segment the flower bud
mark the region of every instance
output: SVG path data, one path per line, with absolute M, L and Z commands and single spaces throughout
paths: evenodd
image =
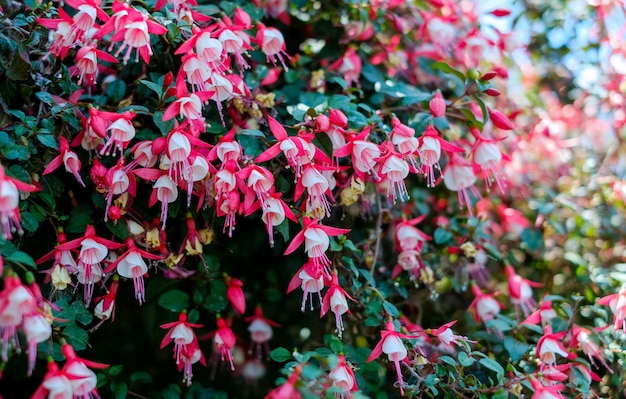
M 489 81 L 496 77 L 498 74 L 497 72 L 492 70 L 484 74 L 481 79 L 483 81 Z
M 489 116 L 495 127 L 505 130 L 513 130 L 514 126 L 506 115 L 500 111 L 496 110 L 488 109 Z
M 431 99 L 429 103 L 429 107 L 431 114 L 435 117 L 441 117 L 445 115 L 446 109 L 446 104 L 444 99 L 440 91 L 437 91 Z
M 330 129 L 330 121 L 329 117 L 323 114 L 319 114 L 316 118 L 315 122 L 317 130 L 322 132 L 327 131 Z
M 493 88 L 489 88 L 485 90 L 484 93 L 490 96 L 495 97 L 499 96 L 501 94 L 499 90 Z
M 109 207 L 108 214 L 109 219 L 116 221 L 120 219 L 121 215 L 121 210 L 119 206 L 113 205 Z
M 330 110 L 329 114 L 330 122 L 333 124 L 342 128 L 347 128 L 348 126 L 348 120 L 346 116 L 342 111 L 332 109 L 334 110 Z

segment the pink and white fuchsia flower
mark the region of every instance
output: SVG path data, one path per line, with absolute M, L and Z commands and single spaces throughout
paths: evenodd
M 304 313 L 308 299 L 310 298 L 311 305 L 311 310 L 313 310 L 314 301 L 313 296 L 314 292 L 318 294 L 320 304 L 322 304 L 321 290 L 325 287 L 323 267 L 316 265 L 310 258 L 309 261 L 302 266 L 292 278 L 287 289 L 288 294 L 300 286 L 303 292 L 301 310 Z
M 271 61 L 275 66 L 277 59 L 286 71 L 288 68 L 285 62 L 285 58 L 289 59 L 290 58 L 286 51 L 286 47 L 284 38 L 282 34 L 278 29 L 271 27 L 267 27 L 260 22 L 257 26 L 257 30 L 256 41 L 265 55 L 268 61 Z
M 605 306 L 609 306 L 614 315 L 614 320 L 613 324 L 616 331 L 617 330 L 622 329 L 622 331 L 626 331 L 626 284 L 624 284 L 617 293 L 611 294 L 602 298 L 598 300 L 598 303 Z
M 336 329 L 339 337 L 341 340 L 344 328 L 342 319 L 342 315 L 346 313 L 351 315 L 347 300 L 356 301 L 346 293 L 346 292 L 339 284 L 338 278 L 336 273 L 333 273 L 330 287 L 323 298 L 321 310 L 321 316 L 325 315 L 330 309 L 335 315 Z
M 184 370 L 184 381 L 190 386 L 192 377 L 191 370 L 191 365 L 199 361 L 206 366 L 206 362 L 202 353 L 199 348 L 198 340 L 193 329 L 203 327 L 199 324 L 194 324 L 187 322 L 187 313 L 184 311 L 179 314 L 179 320 L 161 325 L 162 329 L 170 329 L 161 342 L 160 348 L 162 349 L 173 341 L 174 343 L 174 355 L 179 371 Z
M 23 234 L 21 223 L 21 217 L 19 207 L 19 191 L 30 192 L 38 191 L 40 189 L 32 184 L 28 184 L 6 175 L 4 167 L 0 164 L 0 235 L 4 238 L 10 240 L 13 238 L 13 233 Z
M 408 352 L 402 340 L 403 339 L 408 339 L 419 338 L 416 336 L 411 336 L 396 332 L 393 321 L 388 321 L 384 330 L 381 330 L 381 339 L 374 348 L 367 360 L 367 362 L 371 362 L 383 353 L 387 355 L 389 360 L 393 362 L 396 370 L 396 375 L 400 390 L 401 395 L 404 395 L 404 382 L 402 377 L 402 373 L 400 365 L 401 360 L 406 362 Z
M 277 323 L 265 317 L 261 307 L 257 306 L 255 310 L 255 314 L 253 316 L 247 317 L 244 320 L 249 323 L 248 330 L 250 332 L 251 338 L 250 352 L 254 352 L 259 361 L 262 357 L 263 348 L 269 356 L 270 351 L 269 342 L 273 336 L 273 329 L 281 326 Z
M 520 307 L 526 317 L 536 308 L 537 304 L 533 297 L 533 292 L 532 287 L 541 287 L 542 284 L 531 281 L 522 277 L 515 273 L 515 271 L 512 266 L 506 265 L 505 270 L 508 280 L 508 288 L 512 303 L 516 306 L 516 311 L 517 313 Z
M 345 356 L 339 353 L 337 365 L 330 370 L 328 377 L 332 382 L 333 386 L 338 388 L 342 391 L 336 394 L 337 399 L 350 399 L 352 396 L 352 392 L 358 392 L 359 390 L 354 374 L 350 366 L 346 364 Z
M 456 154 L 452 154 L 449 161 L 444 170 L 442 175 L 445 186 L 450 190 L 458 192 L 458 200 L 461 207 L 465 205 L 468 209 L 470 215 L 473 215 L 472 204 L 468 191 L 471 191 L 475 197 L 480 198 L 480 194 L 474 185 L 477 179 L 470 162 Z

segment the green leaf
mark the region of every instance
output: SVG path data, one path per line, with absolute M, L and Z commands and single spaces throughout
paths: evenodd
M 131 374 L 130 378 L 131 386 L 132 384 L 143 383 L 150 384 L 154 381 L 152 377 L 149 373 L 145 372 L 138 371 Z
M 239 135 L 237 138 L 242 147 L 244 151 L 244 154 L 249 156 L 255 158 L 263 152 L 260 145 L 258 138 L 253 136 L 247 135 Z
M 54 136 L 50 134 L 37 134 L 37 140 L 46 147 L 58 150 L 58 145 Z
M 84 350 L 87 346 L 88 338 L 88 334 L 86 331 L 75 324 L 71 324 L 63 330 L 63 335 L 76 351 Z
M 205 299 L 203 306 L 206 309 L 215 312 L 220 312 L 224 310 L 228 304 L 227 295 L 227 287 L 225 283 L 221 280 L 212 280 L 210 286 L 211 284 L 211 290 L 209 295 Z
M 391 303 L 387 301 L 386 300 L 383 304 L 383 307 L 386 313 L 395 318 L 396 318 L 399 316 L 399 312 L 397 308 Z
M 140 80 L 139 82 L 147 87 L 156 93 L 159 98 L 162 96 L 163 92 L 162 85 L 160 85 L 148 80 Z
M 372 83 L 381 82 L 384 80 L 384 76 L 380 70 L 376 67 L 370 64 L 364 64 L 362 70 L 362 74 L 364 78 L 368 81 Z
M 460 364 L 464 367 L 468 367 L 472 365 L 475 361 L 475 359 L 474 358 L 469 356 L 466 352 L 465 352 L 460 351 L 458 355 L 458 359 L 459 363 Z
M 124 81 L 120 79 L 110 82 L 107 88 L 106 93 L 110 100 L 110 102 L 115 104 L 120 102 L 124 98 L 126 91 L 126 85 Z
M 42 91 L 40 92 L 35 93 L 36 97 L 38 98 L 44 103 L 51 106 L 55 104 L 55 101 L 52 96 L 49 92 Z
M 431 65 L 431 68 L 442 71 L 442 72 L 453 75 L 460 79 L 463 82 L 465 82 L 465 75 L 461 72 L 453 68 L 449 65 L 447 63 L 443 62 L 439 61 L 441 62 L 436 62 Z
M 506 350 L 507 350 L 512 361 L 515 362 L 519 360 L 529 349 L 529 344 L 518 341 L 514 338 L 510 336 L 507 336 L 504 341 L 504 346 Z
M 93 317 L 93 313 L 89 311 L 85 305 L 80 301 L 74 301 L 71 306 L 71 311 L 73 312 L 75 321 L 76 321 L 84 325 L 88 325 L 92 321 Z
M 28 212 L 22 212 L 21 215 L 21 224 L 23 228 L 27 231 L 32 232 L 36 231 L 39 226 L 39 222 L 38 220 L 32 213 Z
M 21 251 L 15 251 L 11 253 L 4 256 L 4 260 L 8 262 L 17 264 L 28 267 L 34 270 L 36 270 L 37 267 L 32 257 L 26 253 Z
M 376 287 L 376 283 L 371 273 L 366 269 L 360 269 L 361 274 L 364 278 L 372 287 Z
M 439 245 L 446 243 L 450 240 L 452 239 L 452 234 L 448 231 L 442 228 L 437 228 L 434 233 L 434 242 Z
M 504 374 L 504 368 L 496 361 L 490 358 L 485 357 L 479 360 L 479 363 L 490 370 L 494 371 L 497 375 L 498 379 L 501 379 Z
M 116 399 L 126 399 L 128 392 L 128 388 L 125 382 L 112 381 L 110 385 L 111 390 L 114 394 Z
M 281 363 L 289 360 L 292 358 L 291 353 L 287 349 L 280 347 L 277 348 L 271 351 L 270 356 L 273 361 Z
M 164 136 L 168 134 L 174 127 L 174 119 L 169 120 L 167 121 L 163 121 L 163 112 L 159 111 L 156 111 L 153 116 L 153 120 L 155 124 L 159 129 Z
M 108 220 L 106 224 L 107 228 L 117 237 L 125 241 L 128 236 L 128 228 L 126 224 L 126 223 L 118 221 Z
M 65 231 L 71 233 L 84 233 L 87 225 L 93 223 L 93 221 L 89 215 L 85 213 L 78 213 L 70 218 L 65 228 Z
M 188 307 L 189 303 L 189 298 L 188 294 L 182 291 L 178 290 L 171 290 L 164 293 L 159 297 L 158 304 L 162 307 L 173 312 L 180 312 Z

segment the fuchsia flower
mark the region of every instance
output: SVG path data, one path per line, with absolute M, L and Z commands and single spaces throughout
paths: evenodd
M 506 185 L 504 173 L 499 165 L 503 159 L 510 160 L 499 148 L 496 143 L 506 138 L 496 139 L 488 139 L 481 135 L 477 128 L 470 129 L 476 140 L 472 146 L 471 153 L 475 172 L 482 171 L 487 188 L 495 181 L 502 194 L 504 192 Z
M 356 302 L 353 298 L 347 294 L 345 290 L 339 285 L 337 274 L 333 273 L 330 287 L 323 298 L 321 310 L 321 316 L 325 315 L 330 309 L 335 315 L 336 327 L 339 338 L 341 339 L 344 328 L 342 319 L 342 315 L 346 313 L 351 314 L 350 310 L 348 306 L 347 299 Z
M 550 367 L 556 365 L 556 354 L 569 359 L 574 359 L 576 355 L 568 351 L 562 343 L 564 337 L 567 331 L 562 331 L 558 333 L 553 333 L 551 326 L 544 326 L 544 335 L 537 341 L 536 353 L 542 364 L 542 368 L 546 366 Z
M 112 278 L 113 281 L 107 293 L 103 296 L 95 299 L 96 305 L 94 308 L 94 315 L 101 320 L 97 325 L 92 328 L 92 330 L 99 328 L 99 326 L 107 320 L 114 321 L 116 302 L 116 296 L 119 285 L 119 276 L 115 274 Z
M 258 23 L 257 28 L 256 41 L 265 55 L 268 61 L 275 65 L 278 60 L 286 71 L 288 68 L 285 62 L 285 58 L 289 59 L 290 58 L 286 51 L 286 47 L 284 38 L 282 34 L 278 29 L 271 27 L 266 27 L 263 23 Z
M 472 291 L 475 297 L 468 309 L 474 314 L 474 318 L 477 324 L 480 321 L 486 323 L 494 318 L 505 306 L 493 297 L 497 294 L 489 294 L 483 293 L 479 286 L 475 285 L 472 285 Z
M 48 163 L 42 174 L 43 176 L 53 172 L 63 164 L 67 172 L 72 173 L 78 182 L 85 188 L 85 184 L 80 175 L 81 163 L 76 153 L 70 150 L 69 144 L 66 138 L 61 136 L 59 139 L 59 154 Z
M 535 391 L 531 398 L 532 399 L 564 399 L 561 393 L 565 388 L 565 384 L 544 385 L 536 379 L 532 377 L 531 382 L 532 386 Z
M 419 168 L 418 167 L 415 156 L 419 154 L 419 147 L 420 145 L 418 140 L 415 136 L 415 130 L 404 124 L 397 118 L 393 116 L 392 121 L 393 127 L 390 136 L 391 141 L 396 147 L 399 153 L 403 155 L 405 159 L 415 169 Z
M 469 340 L 467 337 L 462 336 L 453 334 L 453 333 L 450 327 L 457 323 L 457 320 L 452 320 L 454 321 L 449 322 L 434 330 L 429 328 L 426 332 L 433 336 L 437 337 L 440 341 L 443 348 L 448 351 L 454 351 L 452 344 L 462 347 L 466 347 L 468 343 L 476 343 L 476 341 Z
M 615 330 L 623 329 L 621 330 L 626 332 L 626 285 L 623 285 L 617 293 L 609 295 L 599 299 L 598 303 L 604 306 L 609 306 L 614 315 L 614 323 L 613 323 Z
M 73 347 L 66 343 L 62 346 L 62 351 L 66 359 L 66 362 L 61 372 L 67 376 L 73 376 L 69 378 L 72 388 L 73 398 L 85 398 L 83 399 L 99 398 L 96 387 L 97 383 L 97 379 L 96 375 L 90 368 L 101 369 L 108 368 L 109 365 L 86 360 L 76 356 Z
M 321 290 L 324 288 L 324 274 L 323 267 L 314 263 L 310 258 L 298 271 L 293 277 L 290 282 L 287 289 L 287 294 L 294 290 L 299 286 L 300 286 L 303 291 L 301 311 L 304 312 L 308 298 L 311 298 L 311 310 L 313 310 L 313 293 L 317 293 L 319 298 L 320 304 L 322 304 Z
M 387 142 L 380 147 L 383 149 L 383 155 L 376 160 L 378 163 L 378 173 L 381 178 L 387 187 L 387 197 L 393 198 L 394 205 L 397 200 L 404 201 L 410 199 L 404 180 L 408 175 L 412 168 L 393 147 L 392 142 Z
M 336 366 L 330 370 L 328 377 L 332 382 L 332 386 L 339 388 L 342 392 L 335 395 L 339 399 L 350 399 L 352 396 L 351 392 L 358 392 L 359 390 L 354 373 L 351 368 L 346 363 L 344 354 L 338 354 L 338 362 Z
M 230 364 L 231 371 L 235 370 L 233 362 L 232 348 L 235 346 L 236 341 L 236 337 L 225 320 L 218 314 L 217 317 L 217 329 L 206 336 L 213 336 L 214 347 L 220 355 L 222 361 L 227 360 Z
M 289 377 L 287 381 L 277 388 L 269 392 L 265 397 L 265 399 L 302 399 L 302 395 L 299 393 L 295 387 L 295 385 L 301 373 L 302 367 L 301 365 L 297 365 Z
M 189 94 L 187 91 L 187 86 L 180 74 L 176 80 L 176 100 L 168 106 L 163 115 L 163 122 L 179 116 L 183 119 L 188 121 L 195 131 L 202 132 L 206 132 L 206 123 L 202 113 L 202 105 L 210 99 L 213 93 L 205 91 L 199 91 Z
M 515 306 L 517 313 L 520 307 L 526 317 L 535 309 L 537 305 L 533 297 L 532 287 L 541 287 L 542 284 L 531 281 L 522 277 L 515 273 L 515 269 L 508 265 L 504 267 L 508 278 L 508 288 L 511 301 Z
M 72 375 L 60 370 L 56 362 L 49 358 L 47 371 L 41 384 L 33 394 L 30 399 L 70 399 L 74 398 L 73 391 L 72 380 L 81 379 L 82 376 Z
M 191 365 L 199 361 L 206 366 L 205 358 L 199 348 L 198 340 L 193 329 L 203 327 L 199 324 L 194 324 L 187 322 L 187 313 L 184 311 L 179 314 L 179 320 L 161 325 L 162 329 L 170 329 L 161 342 L 160 348 L 162 349 L 173 341 L 174 343 L 174 355 L 179 371 L 184 370 L 184 380 L 188 386 L 191 384 L 192 372 Z
M 468 193 L 468 189 L 475 195 L 473 196 L 480 198 L 480 194 L 474 185 L 476 181 L 476 177 L 469 161 L 456 154 L 452 154 L 448 163 L 443 171 L 443 181 L 447 189 L 449 190 L 458 192 L 459 206 L 465 205 L 471 215 L 473 214 L 472 209 L 472 202 Z
M 350 155 L 352 160 L 352 165 L 355 171 L 355 175 L 364 181 L 366 174 L 371 172 L 378 181 L 379 178 L 375 171 L 375 167 L 380 156 L 381 152 L 379 147 L 373 143 L 366 140 L 371 128 L 369 126 L 356 135 L 350 135 L 347 137 L 348 141 L 346 145 L 338 149 L 335 153 L 335 157 L 344 157 Z
M 362 69 L 362 62 L 354 47 L 349 47 L 344 55 L 327 67 L 328 70 L 336 70 L 339 74 L 343 75 L 344 80 L 347 82 L 348 86 L 352 86 L 354 83 L 358 87 L 360 86 L 359 81 Z
M 426 215 L 424 215 L 408 220 L 403 219 L 396 225 L 395 234 L 395 240 L 396 244 L 401 251 L 410 250 L 414 249 L 421 252 L 424 242 L 431 240 L 433 238 L 414 226 L 425 219 Z
M 325 253 L 330 244 L 329 236 L 336 236 L 348 233 L 351 230 L 321 225 L 317 220 L 306 217 L 302 219 L 303 225 L 303 229 L 297 233 L 284 253 L 286 255 L 293 253 L 298 247 L 304 243 L 306 253 L 315 265 L 326 267 L 330 266 L 331 262 Z
M 572 327 L 572 339 L 569 345 L 571 349 L 579 346 L 590 361 L 592 365 L 597 366 L 594 360 L 594 358 L 600 361 L 600 362 L 611 374 L 613 371 L 606 362 L 608 358 L 592 337 L 592 331 L 574 324 Z
M 427 187 L 435 187 L 435 175 L 434 170 L 437 169 L 441 170 L 439 163 L 442 149 L 443 150 L 452 154 L 463 152 L 465 151 L 463 149 L 446 141 L 442 138 L 439 135 L 435 128 L 430 125 L 428 125 L 422 136 L 418 139 L 420 146 L 419 150 L 420 160 L 422 167 L 422 171 L 427 179 Z M 455 187 L 460 184 L 456 181 L 451 187 Z
M 243 319 L 249 323 L 248 330 L 251 335 L 251 346 L 250 352 L 252 352 L 252 347 L 256 346 L 255 354 L 258 359 L 262 359 L 262 348 L 264 347 L 267 354 L 269 355 L 270 351 L 269 342 L 273 336 L 273 328 L 281 327 L 281 325 L 265 317 L 261 307 L 257 306 L 255 310 L 255 315 Z
M 134 239 L 129 237 L 126 241 L 127 250 L 122 254 L 104 270 L 105 274 L 116 268 L 119 276 L 132 279 L 134 285 L 135 297 L 141 305 L 145 299 L 145 292 L 144 277 L 148 272 L 148 266 L 143 258 L 155 261 L 164 259 L 162 256 L 156 255 L 140 249 L 136 247 Z
M 399 384 L 401 396 L 405 393 L 403 389 L 404 385 L 400 364 L 401 360 L 406 362 L 408 352 L 401 339 L 413 339 L 418 337 L 399 333 L 395 331 L 395 327 L 393 321 L 389 320 L 386 325 L 385 329 L 381 331 L 381 339 L 374 348 L 366 361 L 371 362 L 383 353 L 387 355 L 389 360 L 394 362 L 394 364 L 396 371 L 397 380 Z
M 23 230 L 21 226 L 21 217 L 19 207 L 19 191 L 30 192 L 39 191 L 40 188 L 34 185 L 26 183 L 6 175 L 4 167 L 0 164 L 0 232 L 2 237 L 9 240 L 13 239 L 13 233 L 17 232 L 19 235 L 23 234 Z
M 551 321 L 557 316 L 556 310 L 552 306 L 552 301 L 544 299 L 541 303 L 540 308 L 529 315 L 521 324 L 526 324 L 539 325 L 543 326 L 550 325 Z
M 71 76 L 75 75 L 79 75 L 78 85 L 81 85 L 84 80 L 87 86 L 91 86 L 95 84 L 95 81 L 98 74 L 98 59 L 111 63 L 118 63 L 117 59 L 109 54 L 101 50 L 98 50 L 95 43 L 93 43 L 81 47 L 76 54 L 75 66 L 72 68 Z
M 243 290 L 242 291 L 243 284 L 241 280 L 225 275 L 225 282 L 227 286 L 227 297 L 233 308 L 243 315 L 245 313 L 246 305 L 245 296 Z
M 264 204 L 261 205 L 262 213 L 262 219 L 266 227 L 268 233 L 270 246 L 273 247 L 274 243 L 274 237 L 273 228 L 283 223 L 286 218 L 297 224 L 297 220 L 293 212 L 285 202 L 281 198 L 282 193 L 271 193 L 265 199 Z M 245 213 L 249 214 L 250 212 Z

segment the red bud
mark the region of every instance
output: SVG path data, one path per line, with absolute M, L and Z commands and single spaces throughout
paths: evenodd
M 173 73 L 170 71 L 164 76 L 163 81 L 163 89 L 165 89 L 169 87 L 172 84 L 173 80 Z
M 348 120 L 346 116 L 342 111 L 332 109 L 334 110 L 330 110 L 329 114 L 330 122 L 333 124 L 342 128 L 347 128 L 348 126 Z
M 511 11 L 506 9 L 496 9 L 492 11 L 489 13 L 497 17 L 502 17 L 507 16 L 511 14 Z
M 485 90 L 484 93 L 490 96 L 496 97 L 500 95 L 501 94 L 499 90 L 493 88 L 489 88 Z
M 492 79 L 498 75 L 499 74 L 495 71 L 489 71 L 482 76 L 481 80 L 484 81 L 488 81 Z
M 505 130 L 512 130 L 514 127 L 508 117 L 503 113 L 497 110 L 488 109 L 489 116 L 495 127 Z

